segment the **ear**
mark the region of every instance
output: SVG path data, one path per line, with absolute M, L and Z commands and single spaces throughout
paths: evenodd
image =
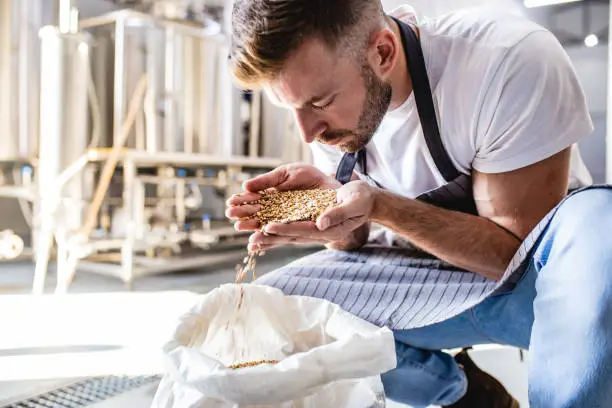
M 382 79 L 386 79 L 389 76 L 397 61 L 401 47 L 395 34 L 389 28 L 384 28 L 373 33 L 371 37 L 370 46 L 370 62 L 373 69 Z

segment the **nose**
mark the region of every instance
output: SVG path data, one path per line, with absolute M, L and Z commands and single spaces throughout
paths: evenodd
M 318 135 L 322 134 L 328 128 L 324 120 L 323 120 L 314 112 L 309 111 L 305 109 L 296 109 L 294 113 L 302 138 L 306 143 L 310 143 L 314 141 Z

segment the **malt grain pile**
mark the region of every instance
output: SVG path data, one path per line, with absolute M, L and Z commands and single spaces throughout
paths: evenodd
M 336 194 L 335 190 L 312 189 L 310 190 L 278 191 L 269 191 L 263 192 L 258 202 L 262 209 L 257 213 L 257 217 L 262 228 L 269 223 L 287 223 L 301 221 L 314 221 L 328 208 L 333 207 L 336 203 Z

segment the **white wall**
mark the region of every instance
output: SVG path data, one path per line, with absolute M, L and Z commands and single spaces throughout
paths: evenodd
M 593 175 L 595 182 L 600 183 L 605 182 L 606 152 L 605 154 L 606 140 L 607 81 L 608 63 L 608 46 L 602 46 L 590 48 L 581 46 L 567 48 L 566 50 L 572 61 L 581 84 L 585 92 L 588 102 L 595 129 L 592 135 L 580 143 L 581 152 L 584 160 Z
M 481 7 L 481 6 L 501 8 L 510 11 L 520 12 L 523 9 L 518 5 L 516 0 L 431 0 L 382 0 L 385 10 L 389 11 L 396 7 L 406 4 L 412 6 L 420 17 L 434 17 L 458 9 L 470 7 Z

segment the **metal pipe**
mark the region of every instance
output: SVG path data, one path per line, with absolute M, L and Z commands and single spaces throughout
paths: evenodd
M 86 35 L 62 34 L 54 27 L 46 26 L 40 32 L 42 47 L 41 60 L 45 69 L 41 71 L 41 83 L 46 84 L 41 90 L 40 114 L 41 120 L 39 143 L 38 181 L 39 191 L 42 199 L 55 197 L 59 192 L 55 189 L 57 178 L 64 168 L 76 161 L 86 151 L 87 137 L 87 92 L 89 61 L 89 49 Z M 68 182 L 70 191 L 68 195 L 74 198 L 82 198 L 78 181 Z M 78 217 L 71 217 L 78 223 Z
M 205 167 L 203 166 L 217 167 L 238 166 L 248 168 L 262 169 L 275 168 L 285 163 L 281 159 L 273 158 L 252 158 L 239 156 L 221 157 L 218 155 L 213 155 L 193 154 L 177 152 L 160 152 L 153 154 L 148 153 L 131 149 L 123 149 L 119 154 L 119 158 L 123 160 L 127 159 L 134 160 L 139 166 L 152 166 L 159 167 L 161 164 L 191 167 Z M 91 161 L 99 161 L 107 159 L 111 152 L 109 149 L 91 149 L 88 154 Z
M 262 97 L 261 91 L 255 89 L 252 93 L 250 116 L 249 148 L 249 153 L 247 154 L 251 157 L 257 157 L 259 154 L 260 134 L 262 110 L 262 105 L 261 101 Z
M 144 240 L 146 231 L 145 208 L 146 205 L 145 200 L 145 190 L 143 182 L 136 177 L 133 179 L 133 191 L 132 196 L 133 204 L 134 232 L 135 240 Z
M 30 201 L 34 201 L 36 199 L 36 195 L 33 190 L 25 187 L 4 186 L 0 186 L 0 197 L 15 198 L 22 200 Z
M 28 153 L 22 148 L 29 146 L 30 122 L 35 115 L 31 115 L 30 104 L 30 81 L 29 74 L 31 69 L 31 46 L 33 45 L 30 38 L 29 15 L 29 8 L 33 3 L 29 1 L 20 1 L 19 6 L 20 21 L 19 29 L 18 68 L 19 66 L 18 79 L 18 113 L 17 117 L 18 123 L 18 135 L 11 136 L 19 141 L 17 143 L 19 147 L 18 154 L 23 157 L 27 157 Z
M 75 7 L 71 7 L 69 16 L 70 18 L 69 32 L 72 33 L 77 33 L 79 29 L 79 13 L 77 8 Z
M 124 282 L 129 283 L 133 280 L 134 276 L 134 261 L 133 263 L 135 240 L 136 241 L 136 221 L 135 216 L 134 183 L 136 175 L 136 165 L 131 161 L 125 161 L 123 164 L 123 188 L 124 210 L 127 215 L 126 235 L 121 250 L 121 277 Z
M 184 114 L 183 129 L 183 151 L 189 153 L 193 153 L 194 129 L 194 96 L 196 93 L 196 87 L 194 83 L 194 43 L 195 39 L 191 37 L 186 37 L 184 42 L 183 53 L 183 81 L 182 92 L 184 96 L 183 99 L 183 110 Z
M 3 0 L 0 3 L 0 135 L 2 135 L 2 144 L 14 143 L 12 124 L 12 111 L 11 94 L 12 52 L 12 11 L 13 1 Z
M 211 153 L 208 140 L 212 132 L 211 121 L 213 114 L 212 110 L 215 92 L 215 80 L 214 76 L 215 70 L 215 64 L 212 64 L 207 58 L 213 59 L 215 56 L 214 52 L 205 52 L 213 47 L 207 41 L 199 40 L 197 49 L 198 61 L 199 64 L 197 68 L 200 73 L 200 88 L 201 92 L 199 96 L 199 104 L 197 114 L 199 124 L 198 131 L 198 152 L 203 153 Z
M 17 63 L 13 78 L 15 85 L 14 93 L 18 96 L 12 100 L 11 106 L 18 106 L 13 115 L 17 127 L 12 130 L 17 134 L 12 134 L 10 143 L 15 147 L 13 158 L 17 158 L 30 160 L 34 159 L 37 152 L 37 145 L 39 121 L 40 69 L 40 42 L 38 38 L 38 32 L 42 22 L 42 0 L 32 0 L 30 1 L 12 1 L 17 7 L 17 11 L 13 25 L 17 28 L 17 35 L 18 41 L 16 50 Z M 4 3 L 11 3 L 11 1 L 3 0 Z
M 147 75 L 149 79 L 149 85 L 144 105 L 145 122 L 146 128 L 145 132 L 146 140 L 146 151 L 149 153 L 154 153 L 160 150 L 158 142 L 159 138 L 157 103 L 159 98 L 158 89 L 158 62 L 159 50 L 156 43 L 156 32 L 152 31 L 146 33 L 146 59 L 145 63 Z
M 214 177 L 165 177 L 146 175 L 139 175 L 138 179 L 144 183 L 151 184 L 161 184 L 171 182 L 176 183 L 180 182 L 191 183 L 195 183 L 200 186 L 207 185 L 215 186 L 219 186 L 219 179 Z
M 118 144 L 124 124 L 126 91 L 125 80 L 125 20 L 120 18 L 116 20 L 115 27 L 114 72 L 114 88 L 113 139 L 113 145 Z
M 176 184 L 175 191 L 175 214 L 179 227 L 184 227 L 186 219 L 185 196 L 186 190 L 186 185 L 184 180 L 178 180 Z
M 163 151 L 172 152 L 176 151 L 174 142 L 175 136 L 176 104 L 175 67 L 176 63 L 175 42 L 176 38 L 173 28 L 168 28 L 165 33 L 165 52 L 164 109 L 164 130 Z
M 73 7 L 73 0 L 60 0 L 58 5 L 59 9 L 59 31 L 64 34 L 71 33 L 71 15 Z

